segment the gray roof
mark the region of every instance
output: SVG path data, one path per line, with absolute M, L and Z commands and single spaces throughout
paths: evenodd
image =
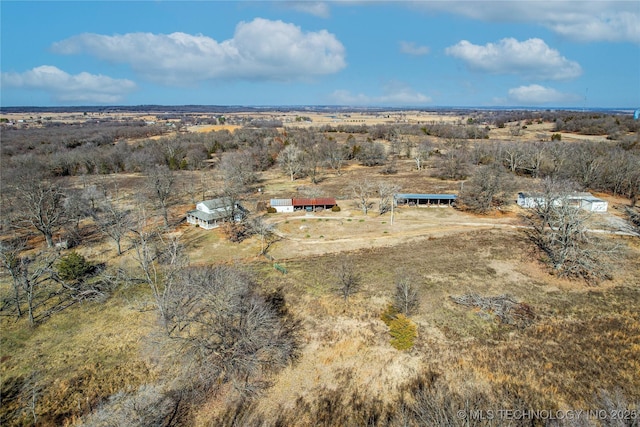
M 270 205 L 273 207 L 278 206 L 292 206 L 293 204 L 292 199 L 271 199 L 270 201 Z
M 596 198 L 591 193 L 585 192 L 573 192 L 575 193 L 563 194 L 555 194 L 551 195 L 552 198 L 573 200 L 578 199 L 585 199 Z M 529 193 L 521 192 L 517 194 L 522 197 L 543 198 L 547 196 L 542 193 Z
M 223 219 L 230 217 L 230 212 L 224 211 L 217 211 L 213 213 L 208 213 L 198 210 L 192 210 L 187 212 L 187 216 L 192 216 L 204 221 L 210 221 L 214 220 Z
M 223 208 L 230 208 L 231 204 L 230 199 L 226 198 L 217 198 L 215 199 L 211 199 L 202 201 L 201 203 L 207 207 L 207 209 L 212 210 Z
M 197 205 L 203 204 L 208 210 L 213 211 L 210 213 L 197 209 L 188 211 L 186 215 L 192 216 L 200 220 L 208 221 L 231 218 L 232 212 L 240 213 L 238 212 L 244 213 L 245 209 L 240 204 L 236 202 L 234 207 L 229 198 L 217 198 L 201 201 Z

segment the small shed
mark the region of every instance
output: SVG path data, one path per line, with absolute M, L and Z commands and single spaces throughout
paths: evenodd
M 292 199 L 271 199 L 270 202 L 270 206 L 276 210 L 276 212 L 281 213 L 286 213 L 293 212 L 294 208 Z
M 457 199 L 457 196 L 453 194 L 421 194 L 399 193 L 394 195 L 394 201 L 396 206 L 402 205 L 432 207 L 436 207 L 440 206 L 445 207 L 453 205 Z

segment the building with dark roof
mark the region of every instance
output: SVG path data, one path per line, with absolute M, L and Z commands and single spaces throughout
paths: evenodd
M 457 196 L 453 194 L 422 194 L 402 193 L 394 194 L 394 202 L 395 206 L 405 205 L 414 206 L 423 206 L 427 207 L 434 206 L 442 206 L 444 207 L 453 205 L 457 199 Z
M 308 212 L 330 209 L 337 205 L 336 198 L 293 198 L 291 199 L 270 199 L 270 206 L 278 212 L 292 212 L 301 210 L 310 211 Z

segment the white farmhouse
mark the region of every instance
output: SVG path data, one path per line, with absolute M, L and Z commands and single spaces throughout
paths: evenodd
M 223 222 L 228 220 L 241 221 L 246 215 L 247 211 L 237 202 L 232 202 L 227 198 L 217 198 L 200 202 L 196 204 L 196 209 L 187 212 L 187 222 L 196 225 L 205 229 L 211 229 L 219 227 Z

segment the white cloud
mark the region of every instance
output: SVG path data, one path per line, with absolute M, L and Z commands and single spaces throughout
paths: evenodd
M 318 1 L 294 1 L 290 2 L 283 2 L 285 6 L 296 11 L 313 15 L 322 18 L 328 18 L 330 15 L 330 10 L 329 6 L 326 2 Z
M 136 89 L 136 83 L 126 79 L 115 79 L 107 76 L 90 74 L 85 72 L 74 75 L 69 74 L 55 66 L 43 65 L 21 73 L 2 73 L 2 86 L 41 90 L 50 93 L 53 98 L 60 102 L 85 103 L 117 103 L 122 101 L 126 95 Z
M 637 1 L 613 1 L 609 0 L 599 1 L 595 0 L 580 2 L 571 0 L 521 1 L 447 0 L 449 1 L 418 1 L 411 3 L 414 7 L 431 11 L 435 10 L 449 12 L 488 22 L 528 22 L 544 26 L 570 39 L 586 42 L 597 41 L 624 42 L 640 43 L 640 10 Z
M 521 42 L 513 38 L 505 38 L 496 43 L 489 43 L 483 46 L 473 44 L 465 40 L 445 49 L 446 54 L 464 60 L 470 69 L 495 74 L 516 74 L 530 79 L 555 80 L 571 79 L 581 76 L 582 70 L 577 62 L 568 60 L 556 50 L 550 48 L 542 39 L 534 38 Z
M 239 22 L 233 38 L 220 42 L 203 35 L 193 35 L 179 32 L 170 34 L 132 33 L 110 36 L 95 34 L 81 34 L 56 43 L 52 47 L 55 53 L 74 54 L 86 53 L 111 62 L 128 63 L 139 74 L 154 81 L 172 85 L 185 86 L 207 79 L 288 80 L 303 79 L 337 72 L 346 66 L 344 47 L 334 35 L 325 30 L 304 33 L 298 26 L 280 21 L 273 21 L 257 18 L 250 22 Z
M 400 51 L 406 54 L 416 56 L 421 56 L 429 54 L 430 50 L 429 46 L 420 46 L 415 44 L 414 42 L 400 41 Z
M 379 96 L 371 96 L 363 94 L 354 94 L 346 90 L 336 90 L 330 96 L 330 102 L 340 105 L 366 105 L 411 106 L 422 105 L 430 103 L 433 99 L 423 94 L 415 91 L 404 83 L 395 81 L 383 86 L 383 94 Z
M 515 88 L 509 89 L 508 94 L 508 100 L 516 104 L 525 106 L 547 104 L 566 104 L 578 102 L 580 98 L 573 94 L 562 93 L 552 88 L 546 87 L 536 84 L 526 86 L 522 86 Z

